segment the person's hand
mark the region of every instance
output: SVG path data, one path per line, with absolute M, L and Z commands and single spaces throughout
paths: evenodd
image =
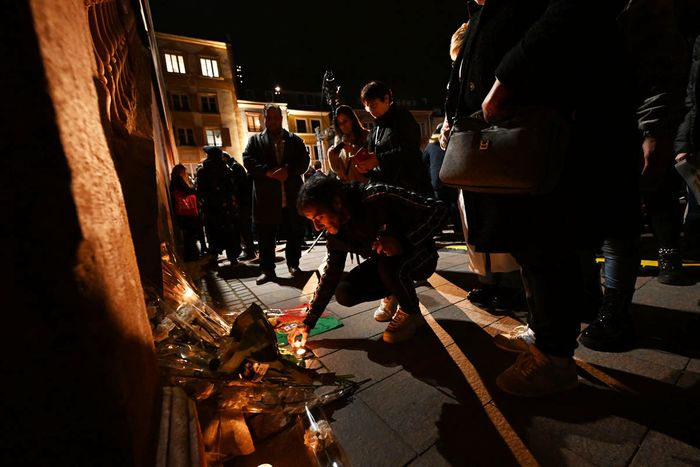
M 292 348 L 296 348 L 305 347 L 308 336 L 310 330 L 308 326 L 300 322 L 291 332 L 289 332 L 287 337 L 289 343 Z
M 350 158 L 360 173 L 364 174 L 370 171 L 379 165 L 379 163 L 375 153 L 369 153 L 369 157 L 363 160 L 353 160 L 353 157 Z
M 288 177 L 288 169 L 285 167 L 278 167 L 280 168 L 272 169 L 268 170 L 266 174 L 269 177 L 277 180 L 281 182 L 284 182 Z
M 441 128 L 441 132 L 439 140 L 440 148 L 443 150 L 445 150 L 449 141 L 451 127 L 446 117 Z
M 512 92 L 497 79 L 496 79 L 491 89 L 482 104 L 482 110 L 484 115 L 484 119 L 488 122 L 496 121 L 507 115 L 506 102 L 511 96 Z
M 373 243 L 371 248 L 378 254 L 383 254 L 387 256 L 393 256 L 401 254 L 402 250 L 401 244 L 395 237 L 383 235 L 379 235 Z
M 675 160 L 676 162 L 680 162 L 688 158 L 688 153 L 684 152 L 685 153 L 680 153 L 676 155 Z

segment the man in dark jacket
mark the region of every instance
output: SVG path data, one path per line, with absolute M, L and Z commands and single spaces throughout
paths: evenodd
M 443 222 L 446 210 L 443 203 L 391 185 L 350 183 L 345 185 L 337 179 L 319 173 L 311 177 L 304 185 L 299 194 L 298 209 L 319 231 L 325 229 L 327 233 L 327 264 L 310 304 L 309 313 L 302 326 L 290 334 L 289 341 L 293 344 L 299 335 L 303 344 L 334 293 L 339 304 L 350 307 L 363 302 L 376 300 L 390 294 L 396 297 L 399 305 L 383 335 L 384 341 L 391 343 L 400 342 L 411 338 L 422 319 L 413 280 L 425 280 L 435 271 L 438 256 L 432 235 Z M 353 253 L 366 258 L 341 281 L 347 253 Z
M 226 152 L 223 152 L 225 162 L 231 170 L 234 185 L 236 193 L 236 205 L 238 216 L 238 224 L 243 250 L 237 260 L 244 261 L 254 259 L 256 256 L 252 230 L 252 184 L 244 167 Z
M 399 108 L 394 103 L 391 89 L 385 83 L 373 81 L 362 87 L 361 98 L 366 110 L 376 119 L 375 125 L 368 138 L 368 148 L 370 156 L 365 160 L 355 162 L 359 171 L 367 175 L 371 182 L 381 182 L 404 188 L 426 195 L 432 194 L 428 169 L 422 164 L 420 146 L 421 138 L 420 127 L 408 110 Z
M 289 272 L 293 277 L 299 273 L 299 262 L 303 237 L 303 221 L 296 210 L 297 193 L 303 183 L 302 174 L 307 170 L 310 159 L 303 141 L 297 136 L 282 128 L 282 114 L 279 105 L 269 104 L 264 107 L 265 129 L 262 133 L 251 137 L 243 154 L 244 165 L 253 178 L 253 219 L 258 237 L 261 275 L 255 280 L 258 285 L 275 279 L 275 246 L 277 230 L 282 225 L 286 231 L 286 243 L 285 256 Z
M 223 160 L 223 153 L 220 147 L 206 146 L 202 149 L 208 155 L 202 167 L 197 173 L 197 194 L 202 203 L 205 227 L 210 249 L 214 254 L 221 254 L 225 249 L 228 260 L 233 264 L 237 264 L 237 258 L 240 252 L 240 245 L 237 218 L 236 203 L 236 191 L 230 169 Z

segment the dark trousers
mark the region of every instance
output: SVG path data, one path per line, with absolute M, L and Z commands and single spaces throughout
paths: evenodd
M 303 219 L 297 212 L 295 208 L 289 206 L 282 209 L 282 224 L 255 224 L 258 240 L 258 246 L 260 262 L 260 269 L 264 272 L 274 272 L 275 266 L 275 248 L 277 233 L 280 228 L 284 231 L 286 238 L 285 256 L 288 267 L 298 267 L 301 254 L 301 246 L 304 234 Z
M 391 295 L 395 297 L 403 311 L 411 314 L 420 312 L 418 300 L 413 280 L 426 280 L 436 269 L 438 255 L 434 247 L 415 250 L 407 254 L 388 257 L 383 255 L 374 256 L 366 260 L 350 271 L 346 277 L 337 286 L 335 294 L 337 302 L 344 306 L 350 307 L 363 302 L 376 300 Z
M 651 227 L 659 248 L 679 248 L 680 238 L 683 221 L 683 207 L 679 201 L 679 194 L 681 193 L 682 179 L 672 164 L 664 174 L 658 186 L 651 189 L 642 190 L 642 195 Z
M 177 224 L 180 228 L 183 236 L 184 261 L 193 261 L 199 258 L 199 252 L 196 244 L 198 231 L 201 229 L 201 224 L 198 216 L 177 216 L 176 219 Z
M 559 357 L 572 357 L 577 344 L 577 339 L 580 329 L 579 317 L 581 316 L 582 297 L 584 297 L 584 284 L 578 257 L 576 251 L 562 246 L 551 247 L 541 243 L 532 244 L 512 253 L 521 267 L 529 311 L 528 322 L 535 335 L 535 344 L 538 349 L 547 354 Z
M 250 210 L 241 209 L 240 212 L 239 223 L 240 237 L 242 244 L 244 252 L 249 253 L 255 253 L 255 248 L 252 231 L 252 214 Z

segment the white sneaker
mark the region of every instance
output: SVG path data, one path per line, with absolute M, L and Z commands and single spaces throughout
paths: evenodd
M 543 353 L 533 345 L 528 352 L 521 353 L 514 364 L 497 377 L 496 383 L 501 390 L 509 394 L 525 397 L 539 397 L 575 388 L 578 384 L 576 365 L 573 359 L 559 358 L 547 355 Z
M 534 345 L 535 341 L 535 335 L 528 325 L 520 325 L 513 328 L 510 332 L 499 334 L 494 337 L 494 344 L 505 351 L 520 353 L 528 351 L 530 345 Z
M 390 321 L 396 312 L 398 306 L 398 302 L 394 296 L 389 296 L 384 298 L 379 306 L 374 313 L 374 319 L 379 322 L 386 322 Z
M 424 319 L 420 313 L 412 314 L 405 313 L 403 310 L 399 309 L 394 315 L 383 334 L 383 340 L 388 343 L 396 343 L 408 340 L 413 337 L 418 327 L 422 324 Z

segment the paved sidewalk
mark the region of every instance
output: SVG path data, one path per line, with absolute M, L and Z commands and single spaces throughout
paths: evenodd
M 660 285 L 651 274 L 638 278 L 633 310 L 639 336 L 637 348 L 623 353 L 599 353 L 580 347 L 575 354 L 579 362 L 580 388 L 545 399 L 522 399 L 501 393 L 495 385 L 495 377 L 514 361 L 515 356 L 495 348 L 490 337 L 521 323 L 525 313 L 494 314 L 470 304 L 465 293 L 476 285 L 476 277 L 467 271 L 465 251 L 442 248 L 436 274 L 418 290 L 427 323 L 410 342 L 394 345 L 382 343 L 381 334 L 386 325 L 371 318 L 378 301 L 347 308 L 331 302 L 327 311 L 342 320 L 345 326 L 310 339 L 310 345 L 328 370 L 354 375 L 358 381 L 369 379 L 351 399 L 326 411 L 333 427 L 355 466 L 529 465 L 562 466 L 653 466 L 700 465 L 700 282 L 700 271 L 691 271 L 694 285 L 679 287 Z M 238 310 L 255 301 L 265 308 L 286 308 L 307 302 L 314 288 L 316 271 L 325 256 L 324 244 L 302 257 L 301 269 L 309 272 L 298 280 L 290 278 L 281 252 L 277 265 L 278 282 L 256 286 L 257 265 L 224 266 L 205 275 L 199 284 L 216 308 Z

